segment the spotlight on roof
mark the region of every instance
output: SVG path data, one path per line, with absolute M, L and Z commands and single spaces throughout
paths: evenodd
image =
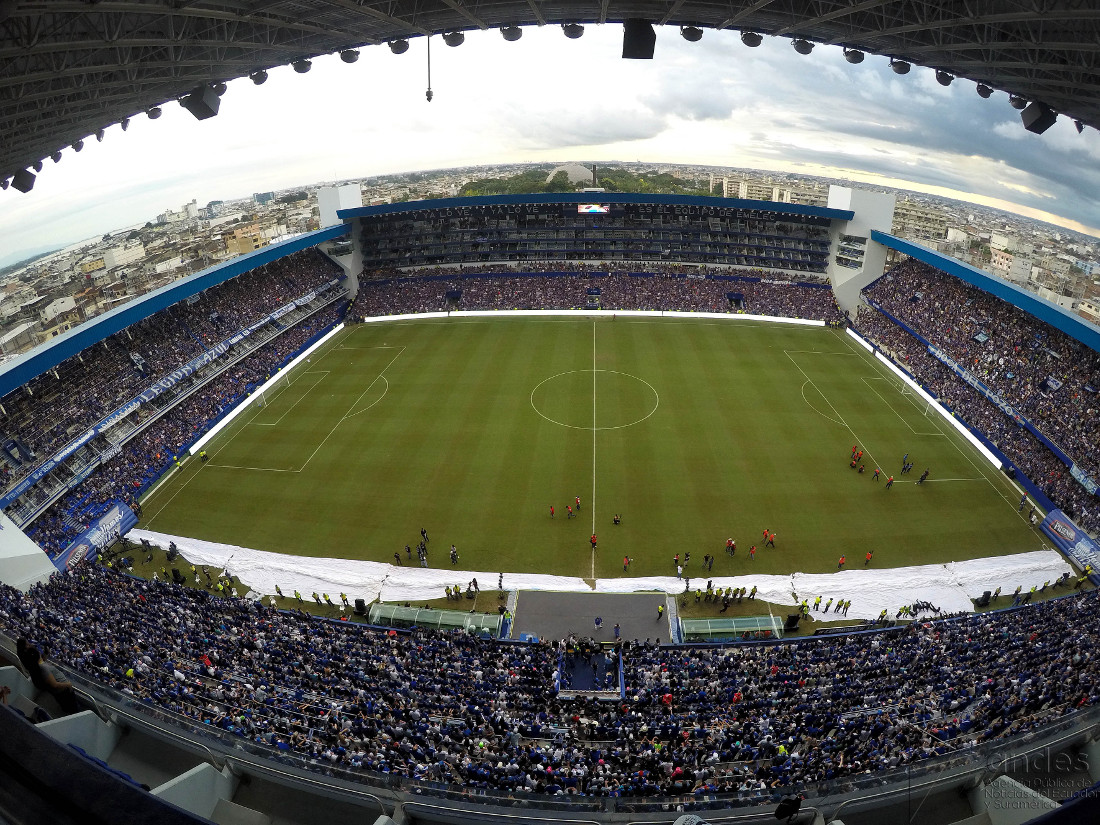
M 936 80 L 939 85 L 946 87 L 951 85 L 954 79 L 954 76 L 947 72 L 942 70 L 936 70 L 935 75 Z
M 1029 104 L 1021 113 L 1021 119 L 1026 130 L 1036 134 L 1041 134 L 1048 130 L 1057 121 L 1057 113 L 1046 104 L 1036 101 Z
M 851 64 L 859 64 L 863 62 L 865 58 L 864 52 L 856 49 L 851 49 L 845 48 L 843 52 L 845 60 Z
M 305 74 L 310 70 L 312 65 L 310 59 L 304 59 L 293 60 L 291 64 L 295 72 L 301 74 Z
M 463 44 L 464 40 L 464 33 L 460 31 L 455 31 L 451 32 L 443 33 L 443 39 L 446 45 L 450 47 L 457 47 Z
M 11 181 L 11 186 L 18 191 L 24 193 L 29 192 L 33 188 L 36 176 L 28 169 L 24 169 L 15 173 Z
M 389 42 L 388 45 L 392 53 L 398 55 L 403 54 L 408 51 L 409 45 L 408 40 L 404 39 L 397 39 Z
M 576 23 L 568 23 L 561 26 L 566 37 L 572 39 L 578 39 L 583 35 L 584 31 L 583 25 Z
M 123 131 L 127 131 L 130 121 L 128 117 L 124 118 L 120 121 L 120 126 Z
M 1082 133 L 1084 128 L 1084 123 L 1080 120 L 1074 120 L 1074 125 L 1078 133 Z
M 359 58 L 359 51 L 354 49 L 346 49 L 340 52 L 340 59 L 347 64 L 354 64 Z
M 758 47 L 762 42 L 762 35 L 756 32 L 750 31 L 742 31 L 740 37 L 743 45 L 752 48 Z
M 984 99 L 988 99 L 993 93 L 993 89 L 989 86 L 982 83 L 977 83 L 976 90 L 977 94 Z
M 814 43 L 802 38 L 799 38 L 792 40 L 792 46 L 796 52 L 802 55 L 809 55 L 812 51 L 814 47 Z
M 264 70 L 259 70 L 249 75 L 249 78 L 256 86 L 264 84 L 268 78 L 268 73 Z
M 908 62 L 891 58 L 889 65 L 893 72 L 899 75 L 903 75 L 909 73 L 911 66 Z
M 150 120 L 156 120 L 161 116 L 162 112 L 160 106 L 155 106 L 147 110 L 146 114 Z
M 500 32 L 505 41 L 510 42 L 518 41 L 522 36 L 522 28 L 513 25 L 501 27 Z
M 41 171 L 42 167 L 42 161 L 38 159 L 32 166 L 33 170 L 37 173 Z
M 85 144 L 82 139 L 75 141 L 72 145 L 72 147 L 75 152 L 80 152 Z
M 224 95 L 227 90 L 227 85 L 223 82 L 220 81 L 213 84 L 212 86 L 214 93 L 220 97 Z
M 98 142 L 102 142 L 104 138 L 105 134 L 104 129 L 100 128 L 95 132 L 95 136 Z
M 1022 110 L 1029 104 L 1026 100 L 1016 95 L 1010 95 L 1009 100 L 1010 106 L 1017 110 Z
M 682 26 L 680 29 L 680 33 L 683 38 L 689 42 L 698 42 L 703 37 L 703 32 L 701 28 L 694 26 Z
M 50 155 L 51 159 L 55 164 L 60 162 L 61 158 L 62 158 L 62 154 L 60 150 L 54 152 Z
M 0 180 L 0 190 L 4 190 L 8 189 L 10 181 L 6 178 Z

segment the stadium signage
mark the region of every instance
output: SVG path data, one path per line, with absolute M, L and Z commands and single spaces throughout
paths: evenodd
M 102 549 L 108 546 L 137 524 L 137 519 L 132 510 L 123 502 L 117 500 L 110 509 L 70 544 L 68 548 L 53 559 L 54 564 L 61 570 L 66 570 L 88 557 L 94 559 Z
M 1099 488 L 1096 482 L 1091 479 L 1088 475 L 1084 473 L 1076 463 L 1073 463 L 1070 468 L 1071 475 L 1092 495 L 1096 495 Z
M 1005 401 L 996 393 L 990 389 L 967 369 L 934 345 L 927 344 L 928 352 L 954 371 L 963 381 L 982 394 L 1005 414 L 1020 424 L 1024 423 L 1022 417 Z
M 1100 582 L 1100 547 L 1083 531 L 1079 528 L 1060 510 L 1052 510 L 1041 524 L 1041 528 L 1052 540 L 1057 548 L 1083 570 L 1087 566 L 1091 567 L 1090 579 L 1094 584 Z

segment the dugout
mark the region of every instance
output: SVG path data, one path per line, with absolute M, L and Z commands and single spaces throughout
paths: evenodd
M 738 641 L 752 641 L 783 639 L 783 624 L 781 618 L 768 616 L 691 619 L 680 619 L 683 642 Z
M 472 613 L 459 611 L 406 607 L 382 603 L 375 603 L 369 609 L 369 624 L 396 628 L 417 627 L 444 630 L 465 629 L 476 634 L 488 633 L 494 638 L 499 638 L 504 617 L 494 614 Z

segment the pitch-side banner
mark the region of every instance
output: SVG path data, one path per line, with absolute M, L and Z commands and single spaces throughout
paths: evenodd
M 1087 565 L 1091 565 L 1092 572 L 1089 579 L 1095 584 L 1100 584 L 1100 547 L 1082 530 L 1078 527 L 1060 510 L 1052 510 L 1041 524 L 1041 529 L 1049 536 L 1060 551 L 1083 569 Z
M 116 501 L 112 508 L 85 531 L 79 535 L 73 543 L 53 560 L 56 567 L 62 572 L 85 558 L 95 559 L 99 551 L 108 546 L 122 535 L 130 530 L 138 521 L 132 510 L 124 502 Z

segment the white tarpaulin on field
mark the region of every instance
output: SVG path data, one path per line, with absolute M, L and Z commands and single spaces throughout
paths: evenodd
M 1056 579 L 1071 568 L 1060 553 L 1051 550 L 941 564 L 882 569 L 862 566 L 862 560 L 854 562 L 853 568 L 826 574 L 750 575 L 711 578 L 714 587 L 758 587 L 757 599 L 793 606 L 805 598 L 812 604 L 816 597 L 852 600 L 848 618 L 876 618 L 884 608 L 892 616 L 900 606 L 924 600 L 948 613 L 972 609 L 971 599 L 1000 587 L 1004 596 L 1012 593 L 1018 585 L 1025 591 Z M 189 563 L 227 569 L 257 593 L 272 594 L 277 583 L 286 595 L 297 589 L 308 598 L 312 592 L 335 594 L 343 592 L 354 598 L 389 601 L 441 599 L 445 586 L 466 585 L 475 577 L 482 590 L 496 589 L 499 571 L 474 571 L 457 568 L 421 568 L 414 557 L 412 566 L 342 559 L 293 556 L 135 529 L 127 535 L 134 542 L 143 538 L 165 549 L 173 541 Z M 504 572 L 504 589 L 618 593 L 647 590 L 675 594 L 684 591 L 685 581 L 669 577 L 597 579 L 594 590 L 581 578 Z M 691 577 L 691 589 L 706 588 L 707 576 Z M 438 549 L 432 562 L 447 561 L 445 547 Z

